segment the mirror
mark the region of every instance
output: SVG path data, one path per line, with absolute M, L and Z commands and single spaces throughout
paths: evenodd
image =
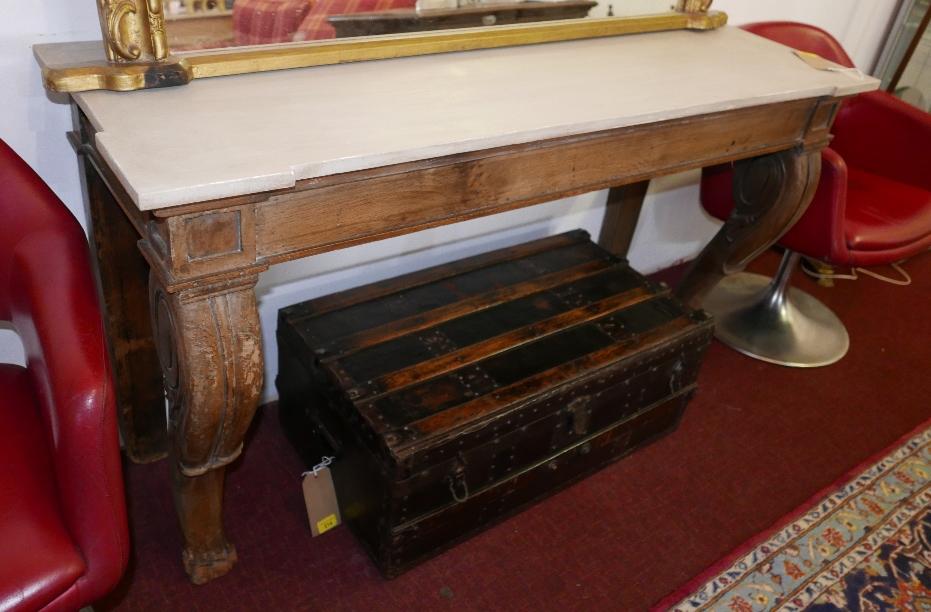
M 892 32 L 878 63 L 876 74 L 882 78 L 882 88 L 922 110 L 931 111 L 931 0 L 910 0 L 903 3 L 892 28 Z
M 670 0 L 168 0 L 165 6 L 166 31 L 171 52 L 176 52 L 270 44 L 341 39 L 363 36 L 395 35 L 416 32 L 508 25 L 548 21 L 662 14 L 677 9 Z
M 195 79 L 401 57 L 674 30 L 711 30 L 727 24 L 727 14 L 709 10 L 711 0 L 630 0 L 97 0 L 104 43 L 55 43 L 34 46 L 47 90 L 63 94 L 100 89 L 123 91 L 184 85 Z

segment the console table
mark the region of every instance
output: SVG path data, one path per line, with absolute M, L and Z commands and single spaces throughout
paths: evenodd
M 621 252 L 631 232 L 620 221 L 640 204 L 649 177 L 735 160 L 736 211 L 701 254 L 677 292 L 693 305 L 724 275 L 736 271 L 775 241 L 805 209 L 819 180 L 820 156 L 841 98 L 878 87 L 876 79 L 813 69 L 785 47 L 731 27 L 702 33 L 678 31 L 429 56 L 200 80 L 183 87 L 121 93 L 100 91 L 74 94 L 75 132 L 71 135 L 82 157 L 116 375 L 124 438 L 131 457 L 143 460 L 169 454 L 184 544 L 183 561 L 193 581 L 204 582 L 229 571 L 237 556 L 221 525 L 224 470 L 240 453 L 263 386 L 263 355 L 254 288 L 258 274 L 273 264 L 598 189 L 611 188 L 602 244 Z M 166 391 L 170 405 L 166 444 L 163 399 Z

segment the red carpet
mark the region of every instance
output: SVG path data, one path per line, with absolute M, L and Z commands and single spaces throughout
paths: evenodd
M 256 423 L 244 457 L 228 477 L 227 528 L 239 550 L 240 562 L 231 574 L 203 587 L 189 585 L 180 565 L 180 537 L 175 523 L 165 463 L 126 467 L 134 552 L 129 572 L 118 591 L 95 609 L 146 610 L 643 610 L 855 466 L 925 420 L 931 412 L 931 321 L 931 254 L 923 254 L 905 266 L 915 278 L 911 287 L 895 287 L 868 278 L 825 290 L 799 274 L 794 284 L 820 297 L 841 317 L 851 334 L 851 353 L 837 365 L 817 370 L 788 369 L 752 360 L 714 343 L 703 368 L 699 391 L 677 432 L 391 582 L 383 581 L 345 526 L 311 539 L 300 491 L 300 463 L 279 432 L 274 406 L 264 408 Z M 778 257 L 769 253 L 753 269 L 771 273 Z
M 839 612 L 849 610 L 927 610 L 931 591 L 931 568 L 925 560 L 931 555 L 931 418 L 888 448 L 856 467 L 775 524 L 753 538 L 656 605 L 656 610 L 682 612 L 750 612 L 785 607 L 790 610 L 816 610 L 820 612 Z

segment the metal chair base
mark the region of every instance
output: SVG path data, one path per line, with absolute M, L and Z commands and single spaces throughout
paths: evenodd
M 835 363 L 845 355 L 849 347 L 849 336 L 843 324 L 834 313 L 818 300 L 803 291 L 788 287 L 788 281 L 800 258 L 799 254 L 787 251 L 774 278 L 748 273 L 735 274 L 723 279 L 705 299 L 703 306 L 715 318 L 715 336 L 723 343 L 746 355 L 771 363 L 793 367 L 818 367 Z

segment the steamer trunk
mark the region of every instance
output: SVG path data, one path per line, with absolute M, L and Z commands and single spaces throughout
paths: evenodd
M 284 429 L 310 467 L 325 453 L 338 457 L 332 468 L 343 518 L 365 544 L 383 573 L 390 577 L 615 460 L 675 427 L 695 387 L 698 370 L 712 333 L 712 323 L 703 312 L 688 310 L 663 287 L 653 283 L 590 241 L 586 232 L 577 231 L 460 261 L 289 307 L 280 311 L 278 328 L 280 412 Z

